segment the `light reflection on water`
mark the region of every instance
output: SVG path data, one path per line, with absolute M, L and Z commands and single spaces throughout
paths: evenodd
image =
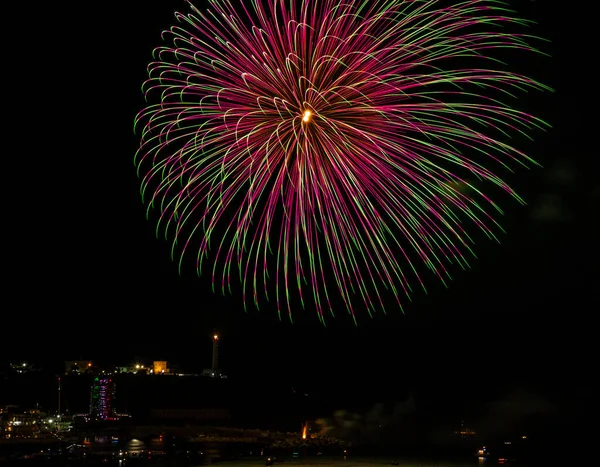
M 308 459 L 294 459 L 282 464 L 275 464 L 274 467 L 289 465 L 291 467 L 368 467 L 391 466 L 393 459 L 389 458 L 366 458 L 356 459 L 348 458 L 347 460 L 336 458 L 312 458 Z M 429 461 L 407 460 L 399 460 L 398 467 L 499 467 L 503 466 L 508 467 L 533 467 L 535 466 L 517 462 L 510 462 L 503 464 L 496 461 L 489 461 L 473 458 L 473 460 L 461 461 Z M 253 467 L 265 465 L 265 458 L 259 459 L 220 462 L 219 465 L 223 467 Z M 536 464 L 535 467 L 543 467 Z
M 119 446 L 86 439 L 83 443 L 88 455 L 84 459 L 70 457 L 66 463 L 60 465 L 72 467 L 89 467 L 100 465 L 107 467 L 128 467 L 152 465 L 156 467 L 195 467 L 212 464 L 227 467 L 253 467 L 264 466 L 267 457 L 259 455 L 260 450 L 253 450 L 255 455 L 251 457 L 237 457 L 251 453 L 245 448 L 240 450 L 217 443 L 187 443 L 182 440 L 164 440 L 161 436 L 156 438 L 130 439 Z M 354 457 L 350 455 L 345 461 L 342 456 L 322 456 L 294 458 L 284 455 L 280 457 L 285 463 L 273 465 L 278 467 L 375 467 L 392 465 L 393 457 Z M 422 461 L 399 457 L 397 467 L 546 467 L 556 464 L 511 462 L 501 463 L 495 458 L 486 460 L 474 456 L 462 461 Z M 582 467 L 587 464 L 573 463 L 563 467 Z M 29 466 L 41 465 L 34 461 L 25 461 Z
M 274 464 L 274 467 L 316 467 L 370 467 L 391 466 L 393 459 L 381 458 L 342 459 L 338 458 L 310 458 L 306 459 L 288 459 L 282 464 Z M 527 467 L 527 464 L 515 463 L 500 464 L 495 461 L 480 461 L 476 457 L 472 460 L 460 462 L 399 460 L 398 467 L 499 467 L 503 465 L 507 467 Z M 120 467 L 152 465 L 156 467 L 195 467 L 212 464 L 209 460 L 202 462 L 187 461 L 183 459 L 171 459 L 167 458 L 144 461 L 145 457 L 134 460 L 111 461 L 101 464 L 107 467 Z M 255 456 L 255 458 L 232 461 L 215 462 L 214 464 L 223 467 L 255 467 L 264 466 L 266 457 Z M 68 464 L 74 467 L 79 467 L 81 464 Z M 84 464 L 87 466 L 96 464 Z
M 255 456 L 251 458 L 242 458 L 233 461 L 227 460 L 212 462 L 212 457 L 206 457 L 202 459 L 195 459 L 185 456 L 178 456 L 172 457 L 139 455 L 144 451 L 147 455 L 147 445 L 141 440 L 132 440 L 126 444 L 127 449 L 140 454 L 132 457 L 115 458 L 105 457 L 106 458 L 97 457 L 78 460 L 71 459 L 63 461 L 59 464 L 63 467 L 95 467 L 101 465 L 105 467 L 133 467 L 137 466 L 172 467 L 197 467 L 207 465 L 213 465 L 223 467 L 257 467 L 265 465 L 266 456 Z M 284 457 L 285 462 L 280 464 L 276 463 L 273 467 L 376 467 L 391 466 L 394 458 L 357 458 L 349 457 L 345 460 L 340 457 L 322 457 L 296 458 Z M 557 464 L 532 463 L 528 464 L 518 462 L 501 464 L 495 460 L 483 461 L 475 457 L 462 461 L 423 461 L 398 458 L 398 467 L 550 467 Z M 56 463 L 48 464 L 44 459 L 39 462 L 28 460 L 14 465 L 27 465 L 31 467 L 57 465 Z M 573 463 L 562 465 L 565 467 L 583 467 L 588 464 Z
M 142 452 L 147 450 L 145 443 L 143 441 L 136 439 L 132 439 L 126 443 L 126 451 L 132 453 L 136 453 L 138 454 Z

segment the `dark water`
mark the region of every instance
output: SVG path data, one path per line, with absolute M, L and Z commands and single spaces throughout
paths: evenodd
M 139 459 L 118 459 L 98 458 L 82 460 L 50 459 L 25 460 L 11 461 L 8 465 L 37 467 L 43 465 L 59 465 L 67 467 L 105 466 L 116 467 L 150 466 L 163 467 L 185 467 L 209 465 L 228 467 L 250 467 L 265 466 L 265 457 L 255 456 L 257 457 L 223 461 L 201 461 L 183 458 Z M 392 458 L 349 458 L 345 459 L 337 457 L 335 458 L 312 458 L 298 459 L 288 458 L 279 463 L 275 463 L 274 466 L 304 467 L 363 467 L 392 466 Z M 549 467 L 556 464 L 549 463 L 537 464 L 528 464 L 515 462 L 501 463 L 497 461 L 481 462 L 476 459 L 460 461 L 431 461 L 399 458 L 397 464 L 401 467 L 492 467 L 498 466 L 515 467 Z M 586 464 L 568 464 L 574 467 L 582 466 Z
M 279 461 L 273 466 L 306 467 L 362 467 L 392 465 L 396 459 L 399 467 L 548 467 L 556 465 L 583 467 L 586 463 L 570 462 L 550 462 L 541 458 L 531 458 L 527 460 L 508 459 L 504 462 L 495 458 L 485 459 L 469 456 L 452 460 L 435 460 L 402 456 L 400 448 L 396 454 L 385 456 L 376 456 L 343 455 L 343 451 L 334 454 L 324 451 L 324 455 L 301 455 L 295 458 L 290 451 L 269 451 L 263 446 L 246 443 L 200 443 L 164 444 L 158 439 L 132 439 L 122 444 L 115 443 L 108 439 L 95 439 L 91 444 L 88 439 L 82 444 L 69 446 L 30 444 L 0 445 L 0 465 L 15 466 L 55 466 L 76 467 L 99 466 L 122 467 L 148 466 L 165 467 L 187 467 L 208 465 L 237 467 L 261 466 L 266 464 L 266 460 L 270 455 Z
M 50 465 L 79 466 L 107 465 L 122 467 L 140 465 L 170 466 L 237 465 L 241 467 L 253 465 L 265 465 L 265 458 L 270 455 L 279 457 L 283 462 L 274 466 L 301 467 L 307 465 L 335 467 L 365 467 L 371 465 L 391 465 L 394 458 L 403 459 L 398 466 L 411 467 L 548 467 L 552 466 L 585 467 L 588 462 L 575 459 L 576 450 L 566 457 L 564 450 L 550 446 L 538 455 L 538 451 L 500 463 L 496 457 L 484 460 L 471 455 L 449 456 L 445 454 L 411 454 L 401 447 L 387 451 L 384 455 L 374 455 L 374 450 L 351 449 L 351 456 L 345 459 L 340 453 L 341 447 L 323 449 L 324 456 L 317 456 L 315 450 L 302 453 L 300 458 L 293 458 L 291 449 L 274 451 L 259 443 L 240 443 L 177 441 L 173 444 L 158 442 L 156 438 L 132 439 L 115 443 L 108 437 L 85 440 L 74 448 L 72 444 L 63 446 L 22 443 L 9 445 L 0 444 L 0 465 Z

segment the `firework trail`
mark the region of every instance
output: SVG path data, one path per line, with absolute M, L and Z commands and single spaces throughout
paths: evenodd
M 450 278 L 449 265 L 467 268 L 473 242 L 466 229 L 470 223 L 494 240 L 501 230 L 496 220 L 502 210 L 486 193 L 498 187 L 522 203 L 520 198 L 492 169 L 506 171 L 512 165 L 528 166 L 536 163 L 509 143 L 511 136 L 546 127 L 543 121 L 506 105 L 518 91 L 550 88 L 509 70 L 489 52 L 510 49 L 537 52 L 529 43 L 534 36 L 509 33 L 513 26 L 526 27 L 530 22 L 515 18 L 504 1 L 468 0 L 445 6 L 434 0 L 343 1 L 339 0 L 257 0 L 236 3 L 213 0 L 205 10 L 191 6 L 191 14 L 175 14 L 179 24 L 162 34 L 168 46 L 157 48 L 143 89 L 148 105 L 136 118 L 135 126 L 142 136 L 136 157 L 144 201 L 159 213 L 158 229 L 173 241 L 173 256 L 195 255 L 199 274 L 204 266 L 212 270 L 213 286 L 230 293 L 232 279 L 240 281 L 244 301 L 276 300 L 279 314 L 292 312 L 291 302 L 312 302 L 322 322 L 338 296 L 354 319 L 359 302 L 371 313 L 384 307 L 383 293 L 410 298 L 411 283 L 423 285 L 417 265 L 423 264 L 445 282 Z

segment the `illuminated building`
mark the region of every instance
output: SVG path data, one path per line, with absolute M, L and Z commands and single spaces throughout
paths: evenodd
M 168 374 L 169 372 L 167 361 L 154 361 L 153 364 L 153 373 L 156 374 Z
M 94 367 L 92 361 L 86 360 L 75 360 L 73 361 L 65 361 L 65 374 L 76 373 L 85 373 L 90 371 Z
M 461 438 L 468 438 L 475 437 L 477 432 L 469 428 L 461 428 L 461 430 L 457 433 L 459 434 Z
M 459 436 L 462 439 L 468 439 L 475 438 L 477 434 L 473 429 L 468 428 L 464 426 L 464 421 L 462 421 L 461 424 L 460 430 L 456 431 L 455 430 L 455 435 Z
M 22 413 L 18 412 L 10 413 L 6 412 L 0 414 L 0 438 L 8 439 L 21 438 L 38 438 L 40 433 L 40 416 L 39 411 L 31 411 Z
M 21 362 L 19 363 L 11 363 L 10 366 L 11 370 L 12 370 L 17 373 L 27 373 L 33 371 L 37 371 L 37 370 L 33 365 L 29 364 L 26 362 Z
M 91 387 L 90 406 L 90 415 L 92 419 L 111 420 L 115 418 L 114 413 L 115 384 L 110 377 L 96 377 Z

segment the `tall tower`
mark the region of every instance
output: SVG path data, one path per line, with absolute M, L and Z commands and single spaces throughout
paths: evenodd
M 90 414 L 93 419 L 110 420 L 114 418 L 114 409 L 113 405 L 115 394 L 115 384 L 110 377 L 96 377 L 91 387 L 90 404 Z
M 212 350 L 212 363 L 211 368 L 204 369 L 201 375 L 213 378 L 227 378 L 227 376 L 219 369 L 218 364 L 218 346 L 219 336 L 215 331 L 212 336 L 212 341 L 213 345 Z
M 218 335 L 215 333 L 213 336 L 213 340 L 212 359 L 212 370 L 217 370 L 218 368 Z

